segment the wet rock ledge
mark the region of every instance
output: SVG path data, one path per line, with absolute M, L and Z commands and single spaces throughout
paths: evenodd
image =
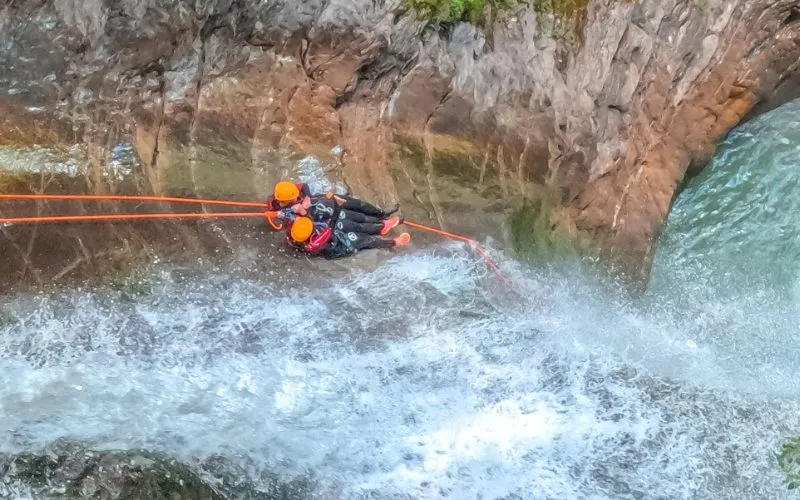
M 121 452 L 92 451 L 74 443 L 60 445 L 43 454 L 0 455 L 0 471 L 2 475 L 1 496 L 8 498 L 29 495 L 42 499 L 127 499 L 176 500 L 183 499 L 222 500 L 226 497 L 201 480 L 197 474 L 185 466 L 159 455 L 141 450 L 133 450 Z
M 284 483 L 272 478 L 266 488 L 256 488 L 242 480 L 240 470 L 237 477 L 225 472 L 219 463 L 214 471 L 213 484 L 203 479 L 203 471 L 184 464 L 165 455 L 144 450 L 109 451 L 93 450 L 82 443 L 62 440 L 37 453 L 0 454 L 0 498 L 34 498 L 38 500 L 73 500 L 82 499 L 105 500 L 206 500 L 249 499 L 272 500 L 288 498 L 306 498 L 309 494 L 309 485 L 302 481 L 295 483 Z
M 284 150 L 317 155 L 353 193 L 388 204 L 396 201 L 420 207 L 412 214 L 451 228 L 470 218 L 488 217 L 480 226 L 491 232 L 527 199 L 546 198 L 547 207 L 530 226 L 558 233 L 565 238 L 630 257 L 645 269 L 676 189 L 689 168 L 701 168 L 715 149 L 713 144 L 762 100 L 774 105 L 775 89 L 795 81 L 800 57 L 800 7 L 797 0 L 583 0 L 570 3 L 574 36 L 563 37 L 561 14 L 542 8 L 543 1 L 522 2 L 481 29 L 465 22 L 433 24 L 410 9 L 408 0 L 208 0 L 12 0 L 0 8 L 0 145 L 85 145 L 93 191 L 113 190 L 97 168 L 122 139 L 130 141 L 141 160 L 141 192 L 165 192 L 177 186 L 200 195 L 215 195 L 227 181 L 257 177 L 269 181 L 293 172 L 275 161 Z

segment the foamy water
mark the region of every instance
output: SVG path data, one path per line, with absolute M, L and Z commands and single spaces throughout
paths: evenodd
M 320 288 L 275 289 L 257 278 L 245 282 L 219 269 L 199 280 L 183 280 L 175 269 L 156 265 L 147 280 L 153 293 L 135 301 L 104 288 L 8 298 L 4 306 L 5 324 L 0 332 L 0 429 L 0 451 L 14 452 L 45 445 L 62 436 L 88 441 L 99 447 L 128 448 L 138 446 L 165 451 L 187 460 L 221 455 L 250 469 L 255 485 L 265 470 L 286 478 L 313 475 L 318 493 L 335 492 L 335 497 L 409 495 L 419 498 L 654 498 L 781 496 L 785 490 L 771 454 L 784 436 L 800 424 L 800 405 L 771 395 L 738 391 L 735 382 L 726 388 L 711 346 L 687 348 L 682 332 L 641 309 L 634 322 L 625 301 L 591 300 L 592 288 L 577 275 L 525 270 L 508 260 L 503 263 L 534 302 L 511 300 L 496 291 L 483 263 L 462 247 L 449 247 L 395 257 L 373 272 L 356 273 Z M 707 370 L 711 382 L 661 369 L 677 362 Z M 620 331 L 629 343 L 621 347 Z
M 0 453 L 38 450 L 61 438 L 78 439 L 98 448 L 146 448 L 164 452 L 216 474 L 219 459 L 257 489 L 268 488 L 270 479 L 311 478 L 311 498 L 598 499 L 617 498 L 790 498 L 774 456 L 786 438 L 800 433 L 800 359 L 795 348 L 800 318 L 797 265 L 796 148 L 800 132 L 795 103 L 744 126 L 725 141 L 712 165 L 678 199 L 657 258 L 650 291 L 633 298 L 578 267 L 529 268 L 501 254 L 493 256 L 521 293 L 521 298 L 507 292 L 481 259 L 459 244 L 402 252 L 374 269 L 324 279 L 321 285 L 277 285 L 270 273 L 198 264 L 181 268 L 154 262 L 129 294 L 111 287 L 77 288 L 0 297 Z M 19 165 L 21 156 L 6 154 L 6 161 Z

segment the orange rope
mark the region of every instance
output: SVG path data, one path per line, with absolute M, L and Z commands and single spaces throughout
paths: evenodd
M 100 221 L 123 220 L 148 219 L 167 219 L 190 218 L 204 218 L 263 217 L 267 216 L 265 212 L 218 212 L 216 213 L 161 213 L 139 214 L 109 214 L 87 215 L 55 216 L 22 217 L 10 218 L 0 218 L 0 223 L 13 224 L 29 223 L 52 222 L 85 221 Z
M 268 211 L 264 214 L 269 224 L 273 229 L 277 231 L 281 231 L 283 228 L 283 224 L 276 223 L 273 219 L 273 218 L 277 216 L 277 212 L 273 211 Z
M 201 199 L 175 197 L 157 196 L 95 195 L 54 195 L 32 194 L 0 194 L 0 199 L 11 200 L 56 200 L 60 201 L 75 200 L 114 201 L 151 201 L 185 203 L 193 203 L 219 205 L 249 207 L 266 207 L 267 203 L 251 202 L 243 202 L 223 200 Z
M 409 221 L 405 220 L 404 224 L 409 225 L 408 226 L 438 234 L 452 239 L 463 241 L 474 245 L 478 243 L 471 239 L 462 236 L 447 232 L 427 226 Z
M 265 217 L 273 229 L 282 230 L 284 225 L 276 223 L 273 219 L 278 213 L 271 211 L 264 212 L 188 213 L 117 214 L 24 217 L 8 218 L 0 218 L 0 223 L 11 224 L 50 222 L 130 220 L 155 219 L 256 217 Z M 267 207 L 266 203 L 172 197 L 161 196 L 95 195 L 54 195 L 32 194 L 0 194 L 0 200 L 56 200 L 60 201 L 73 200 L 116 201 L 148 201 L 204 204 L 247 207 Z M 404 221 L 410 227 L 427 231 L 470 244 L 483 258 L 492 271 L 508 286 L 513 290 L 512 282 L 504 275 L 482 247 L 475 240 L 428 226 L 408 221 Z
M 444 236 L 456 240 L 466 242 L 481 255 L 486 262 L 488 266 L 510 289 L 514 290 L 512 282 L 501 272 L 499 268 L 489 256 L 485 249 L 476 241 L 466 237 L 451 233 L 428 226 L 405 220 L 404 223 L 409 226 L 418 229 L 423 230 Z

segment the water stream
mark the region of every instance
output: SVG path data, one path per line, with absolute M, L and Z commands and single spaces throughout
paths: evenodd
M 800 356 L 793 342 L 800 316 L 796 258 L 798 198 L 791 193 L 800 175 L 794 164 L 800 144 L 800 103 L 792 103 L 732 132 L 707 170 L 687 187 L 674 207 L 647 295 L 632 298 L 579 267 L 531 268 L 495 252 L 500 265 L 524 293 L 524 300 L 506 293 L 481 260 L 462 245 L 449 243 L 401 252 L 371 270 L 361 270 L 327 280 L 275 285 L 266 273 L 243 274 L 234 267 L 154 263 L 139 275 L 145 291 L 135 298 L 107 285 L 43 292 L 17 292 L 0 299 L 0 453 L 36 449 L 64 436 L 104 448 L 146 447 L 204 466 L 204 460 L 222 456 L 258 488 L 268 472 L 285 478 L 312 477 L 314 498 L 789 498 L 774 454 L 785 438 L 800 431 L 799 386 Z

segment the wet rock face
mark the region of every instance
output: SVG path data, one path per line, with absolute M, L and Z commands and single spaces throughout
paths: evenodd
M 131 140 L 141 159 L 142 191 L 168 191 L 177 176 L 198 195 L 213 193 L 218 184 L 203 171 L 261 172 L 267 181 L 287 173 L 269 166 L 275 152 L 288 149 L 328 157 L 332 147 L 344 147 L 335 174 L 359 195 L 385 203 L 418 201 L 428 218 L 447 224 L 449 199 L 436 180 L 451 179 L 470 184 L 474 195 L 490 202 L 501 200 L 500 213 L 541 185 L 556 203 L 557 226 L 572 237 L 631 255 L 638 262 L 646 262 L 677 185 L 690 165 L 701 166 L 712 152 L 714 142 L 796 71 L 800 48 L 798 0 L 689 0 L 589 1 L 580 44 L 552 40 L 532 9 L 523 8 L 484 32 L 464 23 L 437 30 L 416 19 L 403 0 L 257 1 L 117 0 L 15 0 L 0 9 L 0 144 L 84 143 L 100 152 L 112 149 L 122 136 Z M 403 143 L 417 152 L 423 173 L 403 171 Z
M 14 454 L 0 453 L 0 498 L 30 498 L 54 500 L 79 499 L 108 500 L 209 500 L 250 499 L 269 500 L 319 498 L 314 492 L 317 486 L 312 475 L 300 476 L 287 482 L 271 472 L 261 472 L 256 487 L 247 471 L 218 456 L 195 460 L 189 465 L 165 454 L 141 449 L 121 450 L 95 450 L 83 442 L 61 439 L 38 451 Z
M 0 470 L 3 476 L 0 492 L 3 496 L 26 497 L 57 499 L 120 499 L 177 500 L 184 499 L 221 500 L 227 497 L 202 481 L 195 471 L 171 459 L 141 450 L 132 450 L 123 452 L 103 451 L 94 451 L 74 443 L 60 443 L 46 453 L 38 454 L 0 455 Z

